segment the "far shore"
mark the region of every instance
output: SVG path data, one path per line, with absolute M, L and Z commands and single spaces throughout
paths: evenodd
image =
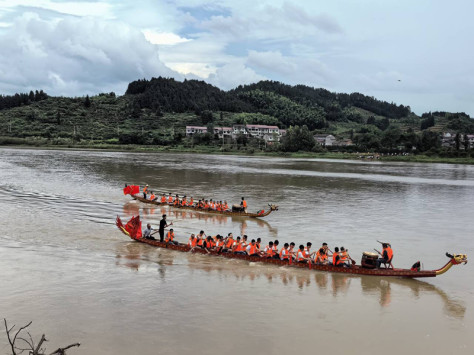
M 400 162 L 433 163 L 462 164 L 474 165 L 474 158 L 470 157 L 442 157 L 434 155 L 432 156 L 421 154 L 417 155 L 413 154 L 407 155 L 384 155 L 376 153 L 358 152 L 277 152 L 268 152 L 250 149 L 234 150 L 227 149 L 223 151 L 220 147 L 210 146 L 197 146 L 193 147 L 173 146 L 135 145 L 127 145 L 96 143 L 89 144 L 70 144 L 66 145 L 36 144 L 8 144 L 0 145 L 0 148 L 27 149 L 56 150 L 73 150 L 96 151 L 123 152 L 150 153 L 187 153 L 200 154 L 233 155 L 289 158 L 339 159 L 344 160 L 357 160 L 371 162 L 389 161 Z

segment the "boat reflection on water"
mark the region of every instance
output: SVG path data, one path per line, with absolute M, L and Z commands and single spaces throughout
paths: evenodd
M 246 234 L 246 231 L 249 224 L 255 223 L 262 228 L 267 228 L 271 236 L 275 238 L 278 236 L 278 229 L 273 227 L 266 221 L 255 218 L 245 218 L 233 216 L 216 215 L 197 212 L 190 210 L 171 209 L 167 207 L 159 206 L 152 207 L 139 205 L 134 201 L 129 201 L 123 205 L 123 214 L 128 217 L 140 215 L 144 220 L 147 219 L 159 220 L 163 214 L 167 214 L 168 220 L 182 220 L 191 219 L 213 224 L 225 226 L 231 222 L 236 224 L 240 224 L 240 235 Z
M 467 308 L 461 301 L 453 299 L 444 291 L 429 283 L 413 279 L 388 278 L 371 276 L 362 276 L 348 275 L 271 266 L 232 259 L 216 258 L 210 258 L 204 255 L 188 253 L 178 253 L 172 250 L 151 247 L 141 243 L 126 242 L 120 243 L 116 255 L 117 260 L 116 265 L 127 267 L 138 272 L 143 268 L 148 268 L 152 265 L 158 265 L 158 273 L 163 279 L 169 266 L 186 265 L 191 272 L 200 271 L 219 274 L 219 278 L 230 278 L 240 281 L 248 280 L 252 281 L 265 280 L 269 283 L 280 283 L 286 286 L 295 286 L 299 290 L 316 288 L 320 294 L 336 297 L 348 294 L 349 290 L 356 293 L 359 282 L 362 293 L 370 298 L 377 298 L 381 307 L 390 307 L 392 300 L 392 288 L 409 289 L 415 298 L 433 295 L 438 295 L 443 303 L 443 309 L 447 316 L 459 319 L 463 319 Z

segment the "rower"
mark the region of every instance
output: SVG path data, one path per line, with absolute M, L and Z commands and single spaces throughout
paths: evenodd
M 339 248 L 337 247 L 335 247 L 334 250 L 332 257 L 333 261 L 333 266 L 339 266 L 337 267 L 343 266 L 343 264 L 339 254 Z
M 242 249 L 244 252 L 248 244 L 247 243 L 247 239 L 248 239 L 247 235 L 244 235 L 242 238 Z
M 276 240 L 273 243 L 273 248 L 272 246 L 273 254 L 273 258 L 278 259 L 279 259 L 279 252 L 278 248 L 279 242 L 280 241 Z
M 236 254 L 245 254 L 245 252 L 242 246 L 241 238 L 239 235 L 234 243 L 233 249 L 232 251 Z
M 260 257 L 259 251 L 257 247 L 255 239 L 252 239 L 250 244 L 246 247 L 246 251 L 249 256 L 256 256 Z
M 181 201 L 181 206 L 183 207 L 187 206 L 186 195 L 185 195 Z
M 290 244 L 289 251 L 290 255 L 294 260 L 295 256 L 295 254 L 294 247 L 295 249 L 295 244 L 296 243 L 292 242 Z
M 297 253 L 297 262 L 300 263 L 310 263 L 311 261 L 310 259 L 305 256 L 304 247 L 304 245 L 300 245 L 299 247 L 299 251 Z
M 166 197 L 164 193 L 163 192 L 160 202 L 163 203 L 161 204 L 166 203 Z
M 268 245 L 265 247 L 264 252 L 264 256 L 268 258 L 273 258 L 274 253 L 273 244 L 274 246 L 273 241 L 270 241 Z
M 148 223 L 146 228 L 143 232 L 143 238 L 152 240 L 156 240 L 152 235 L 151 231 L 155 229 L 151 228 L 151 224 L 149 223 Z
M 226 251 L 231 250 L 233 246 L 234 242 L 233 235 L 232 233 L 229 233 L 227 237 L 226 243 L 225 246 Z
M 310 250 L 312 245 L 312 243 L 311 242 L 307 242 L 307 246 L 304 248 L 305 256 L 305 257 L 310 258 L 312 255 Z
M 150 200 L 150 201 L 154 201 L 156 198 L 155 193 L 154 195 L 153 191 L 151 191 Z
M 196 240 L 195 235 L 193 232 L 190 237 L 188 242 L 188 246 L 192 248 L 196 247 L 197 243 L 197 238 Z
M 261 238 L 259 238 L 261 237 L 257 238 L 256 243 L 258 249 L 260 250 L 261 246 Z
M 224 201 L 223 210 L 225 211 L 229 210 L 228 204 L 227 201 Z
M 343 246 L 340 249 L 340 258 L 343 265 L 344 266 L 351 266 L 350 259 L 351 261 L 351 259 L 348 253 L 348 249 L 347 251 Z
M 201 230 L 199 234 L 196 236 L 197 240 L 197 246 L 202 247 L 203 243 L 206 238 L 206 236 L 203 230 Z
M 174 200 L 173 203 L 174 206 L 179 206 L 179 197 L 180 196 L 176 195 Z
M 168 204 L 172 204 L 173 202 L 173 198 L 171 193 L 170 191 L 168 198 Z
M 165 241 L 167 243 L 173 244 L 177 244 L 178 243 L 173 241 L 175 234 L 174 235 L 174 230 L 172 229 L 170 229 L 166 236 Z
M 246 213 L 247 213 L 247 203 L 245 199 L 243 198 L 245 197 L 242 197 L 240 205 L 241 206 L 241 210 Z
M 218 235 L 216 245 L 216 250 L 219 252 L 221 252 L 224 248 L 225 245 L 223 237 L 224 236 Z
M 279 256 L 280 260 L 290 260 L 290 253 L 288 249 L 289 248 L 289 244 L 287 243 L 285 243 L 283 248 L 280 251 Z
M 189 203 L 188 201 L 188 206 L 193 207 L 194 207 L 194 202 L 193 197 L 191 197 Z
M 388 243 L 382 243 L 383 250 L 381 254 L 378 250 L 376 250 L 382 257 L 377 259 L 376 266 L 378 268 L 380 268 L 380 265 L 383 264 L 391 266 L 391 262 L 393 258 L 393 250 L 391 249 L 391 245 Z
M 322 246 L 317 252 L 315 256 L 315 263 L 324 265 L 328 264 L 328 256 L 326 251 Z
M 213 241 L 211 236 L 207 236 L 206 240 L 203 242 L 202 247 L 209 252 L 209 251 L 213 249 L 215 245 Z

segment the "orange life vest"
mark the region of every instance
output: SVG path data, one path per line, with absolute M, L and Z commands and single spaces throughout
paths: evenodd
M 266 248 L 266 256 L 271 257 L 273 257 L 274 253 L 274 251 L 273 247 L 270 247 L 269 244 Z
M 190 238 L 188 244 L 191 247 L 195 247 L 197 243 L 197 239 L 195 238 Z
M 244 200 L 243 199 L 242 205 L 245 210 L 247 207 L 247 202 Z
M 234 242 L 233 238 L 229 237 L 227 241 L 226 248 L 231 248 Z
M 194 203 L 193 199 L 192 197 L 188 203 L 188 206 L 192 206 Z
M 172 233 L 173 232 L 168 232 L 165 239 L 166 242 L 173 241 L 174 236 L 174 232 Z
M 242 242 L 235 242 L 237 243 L 236 246 L 235 250 L 233 251 L 238 252 L 239 252 L 243 250 L 243 247 Z
M 280 251 L 279 255 L 281 260 L 288 260 L 289 258 L 289 251 L 287 249 L 283 248 Z
M 340 260 L 343 262 L 348 259 L 348 255 L 346 251 L 342 252 L 340 254 Z
M 392 251 L 391 247 L 386 247 L 388 248 L 383 249 L 387 251 L 388 261 L 391 261 L 393 257 L 393 249 Z
M 161 203 L 166 203 L 166 198 L 167 197 L 163 196 L 161 198 Z
M 200 238 L 197 243 L 198 246 L 202 246 L 204 241 L 204 239 L 202 238 Z
M 249 247 L 250 247 L 249 252 L 248 250 L 249 255 L 256 254 L 257 252 L 257 246 L 254 244 L 250 244 Z
M 332 256 L 333 260 L 333 265 L 335 266 L 339 265 L 342 261 L 341 260 L 338 252 L 334 252 Z M 339 259 L 337 259 L 337 256 L 339 256 Z
M 168 203 L 172 203 L 173 202 L 173 198 L 174 197 L 170 196 L 168 198 Z
M 226 210 L 228 209 L 228 204 L 226 204 L 228 203 L 224 204 L 223 209 Z
M 305 255 L 304 251 L 299 250 L 297 254 L 297 261 L 304 261 L 305 259 Z
M 154 200 L 156 196 L 153 194 L 151 194 L 150 199 L 150 200 Z
M 148 189 L 148 188 L 146 185 L 143 189 L 143 193 L 146 193 Z
M 328 259 L 328 257 L 326 253 L 321 254 L 318 249 L 318 252 L 316 254 L 316 260 L 318 260 L 318 259 L 322 261 L 324 261 Z

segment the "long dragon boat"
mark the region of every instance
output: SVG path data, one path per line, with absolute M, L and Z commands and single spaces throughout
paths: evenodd
M 230 216 L 246 217 L 255 218 L 260 218 L 268 216 L 272 212 L 278 210 L 278 206 L 273 204 L 269 204 L 269 209 L 265 211 L 266 210 L 261 210 L 255 213 L 238 211 L 219 211 L 211 209 L 197 208 L 193 206 L 181 206 L 179 205 L 175 206 L 171 204 L 166 203 L 162 203 L 157 200 L 151 201 L 153 200 L 146 199 L 136 194 L 131 196 L 133 199 L 141 202 L 158 206 L 167 206 L 179 209 L 187 209 L 195 211 L 200 212 Z
M 244 260 L 251 262 L 255 262 L 307 269 L 337 273 L 360 275 L 409 278 L 436 277 L 448 271 L 453 265 L 466 264 L 468 260 L 466 254 L 456 254 L 452 255 L 447 253 L 449 260 L 443 267 L 435 270 L 418 270 L 394 268 L 367 268 L 360 265 L 353 265 L 350 267 L 340 267 L 329 265 L 309 264 L 283 260 L 237 254 L 230 252 L 220 252 L 213 250 L 207 250 L 199 248 L 193 248 L 184 244 L 175 244 L 163 242 L 155 240 L 134 237 L 138 228 L 141 230 L 141 223 L 138 216 L 133 218 L 124 226 L 120 218 L 117 215 L 116 224 L 120 231 L 135 241 L 156 247 L 185 252 L 192 252 L 212 256 Z

